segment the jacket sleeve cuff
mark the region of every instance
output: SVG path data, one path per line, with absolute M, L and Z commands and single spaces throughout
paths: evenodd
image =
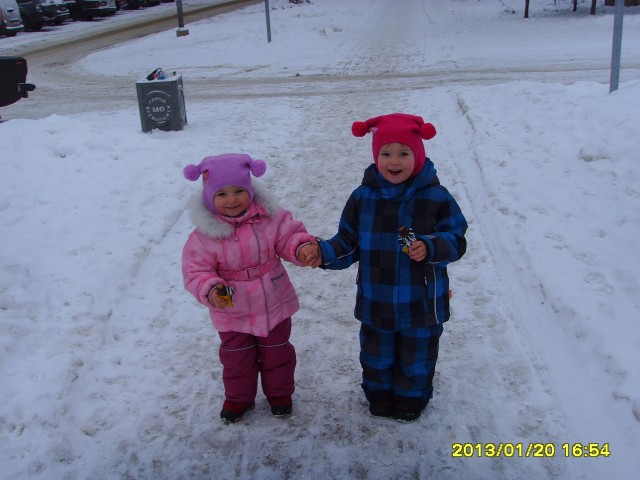
M 434 243 L 431 237 L 429 236 L 418 236 L 417 239 L 418 240 L 422 241 L 425 245 L 427 249 L 427 255 L 424 261 L 427 262 L 432 262 L 434 257 Z

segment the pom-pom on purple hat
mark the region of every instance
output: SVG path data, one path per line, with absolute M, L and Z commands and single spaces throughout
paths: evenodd
M 414 153 L 415 163 L 412 176 L 417 174 L 424 166 L 426 155 L 423 140 L 429 140 L 436 136 L 436 129 L 432 124 L 424 121 L 422 117 L 401 113 L 395 113 L 376 117 L 363 121 L 354 122 L 352 126 L 352 134 L 357 137 L 362 137 L 369 133 L 373 134 L 372 146 L 374 162 L 377 168 L 379 151 L 382 146 L 391 143 L 400 143 L 409 146 Z
M 251 181 L 251 174 L 258 178 L 266 173 L 266 163 L 262 160 L 254 159 L 246 154 L 228 154 L 205 157 L 199 165 L 190 164 L 183 169 L 184 177 L 191 181 L 196 181 L 202 174 L 203 180 L 203 203 L 212 212 L 219 213 L 213 203 L 213 197 L 218 190 L 228 186 L 236 186 L 246 189 L 252 201 L 254 197 L 254 193 Z

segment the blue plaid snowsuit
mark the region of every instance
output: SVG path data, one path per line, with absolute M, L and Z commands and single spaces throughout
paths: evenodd
M 357 290 L 354 316 L 361 321 L 361 362 L 363 369 L 363 388 L 368 399 L 378 391 L 393 392 L 394 396 L 414 399 L 424 407 L 432 394 L 432 382 L 443 323 L 449 319 L 449 283 L 446 265 L 461 258 L 466 250 L 465 234 L 467 223 L 455 199 L 439 182 L 433 163 L 427 157 L 423 170 L 399 186 L 384 180 L 373 164 L 366 169 L 361 185 L 353 191 L 343 210 L 337 234 L 329 241 L 319 240 L 325 269 L 344 269 L 358 261 Z M 427 259 L 420 263 L 411 260 L 398 241 L 398 230 L 403 226 L 412 228 L 418 240 L 422 240 L 428 248 Z

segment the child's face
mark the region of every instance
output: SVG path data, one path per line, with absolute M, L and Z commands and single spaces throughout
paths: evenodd
M 249 205 L 250 201 L 249 193 L 243 188 L 235 186 L 228 186 L 219 190 L 214 194 L 213 203 L 217 210 L 224 215 L 232 217 L 236 217 L 245 211 Z
M 407 180 L 413 172 L 415 161 L 413 150 L 409 146 L 399 143 L 390 143 L 382 146 L 379 151 L 378 156 L 377 168 L 383 177 L 388 181 L 394 184 L 399 184 Z

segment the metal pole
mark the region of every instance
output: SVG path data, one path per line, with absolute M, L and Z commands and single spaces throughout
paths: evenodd
M 183 13 L 183 9 L 182 0 L 176 0 L 177 13 L 178 17 L 179 28 L 183 28 L 184 26 Z
M 618 89 L 620 67 L 621 55 L 622 27 L 623 26 L 624 0 L 615 0 L 615 11 L 613 35 L 612 56 L 610 82 L 610 93 Z
M 188 29 L 184 29 L 183 8 L 182 0 L 176 0 L 177 13 L 178 19 L 179 27 L 176 33 L 177 37 L 188 35 L 189 33 Z
M 270 15 L 269 0 L 265 0 L 265 7 L 266 19 L 267 35 L 268 43 L 272 42 L 271 41 L 271 34 L 270 19 Z

